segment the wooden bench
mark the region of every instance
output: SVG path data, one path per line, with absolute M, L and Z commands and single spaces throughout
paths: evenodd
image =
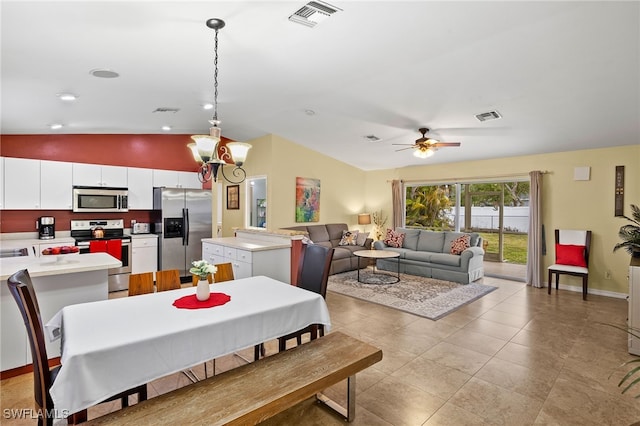
M 313 341 L 225 372 L 221 374 L 175 390 L 89 421 L 86 425 L 140 425 L 173 424 L 242 425 L 259 423 L 315 395 L 328 406 L 337 411 L 350 422 L 355 416 L 355 374 L 381 360 L 383 355 L 380 349 L 340 332 L 334 332 Z M 325 389 L 346 379 L 348 388 L 347 407 L 342 407 L 320 394 Z

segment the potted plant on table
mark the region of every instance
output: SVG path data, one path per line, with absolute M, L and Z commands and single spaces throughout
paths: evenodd
M 623 247 L 632 257 L 640 257 L 640 208 L 636 205 L 631 204 L 632 217 L 622 216 L 625 220 L 626 219 L 632 223 L 621 226 L 618 234 L 622 242 L 616 244 L 613 250 L 614 252 Z

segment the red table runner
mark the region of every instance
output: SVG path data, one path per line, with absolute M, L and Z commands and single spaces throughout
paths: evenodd
M 172 305 L 181 309 L 197 309 L 208 308 L 216 306 L 224 305 L 231 300 L 230 296 L 224 293 L 217 293 L 213 292 L 215 293 L 210 293 L 210 298 L 205 301 L 200 301 L 197 299 L 195 294 L 184 296 L 175 300 Z

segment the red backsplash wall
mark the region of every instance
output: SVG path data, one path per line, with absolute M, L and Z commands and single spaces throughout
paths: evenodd
M 198 171 L 198 165 L 194 162 L 191 151 L 185 146 L 191 142 L 190 135 L 158 135 L 152 134 L 130 135 L 111 134 L 107 135 L 89 134 L 75 135 L 0 135 L 0 156 L 22 158 L 147 168 L 186 171 Z M 56 231 L 69 231 L 70 220 L 95 219 L 97 216 L 84 213 L 74 213 L 69 210 L 2 210 L 0 214 L 0 233 L 23 232 L 36 232 L 35 223 L 39 216 L 54 216 L 56 221 L 55 227 Z M 132 211 L 125 213 L 101 213 L 99 219 L 116 219 L 123 218 L 128 228 L 131 218 L 141 222 L 154 222 L 153 211 Z

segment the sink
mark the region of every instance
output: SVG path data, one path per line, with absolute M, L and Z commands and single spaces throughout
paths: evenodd
M 0 249 L 0 258 L 18 257 L 27 256 L 28 256 L 28 249 L 26 248 L 18 248 L 14 249 Z

